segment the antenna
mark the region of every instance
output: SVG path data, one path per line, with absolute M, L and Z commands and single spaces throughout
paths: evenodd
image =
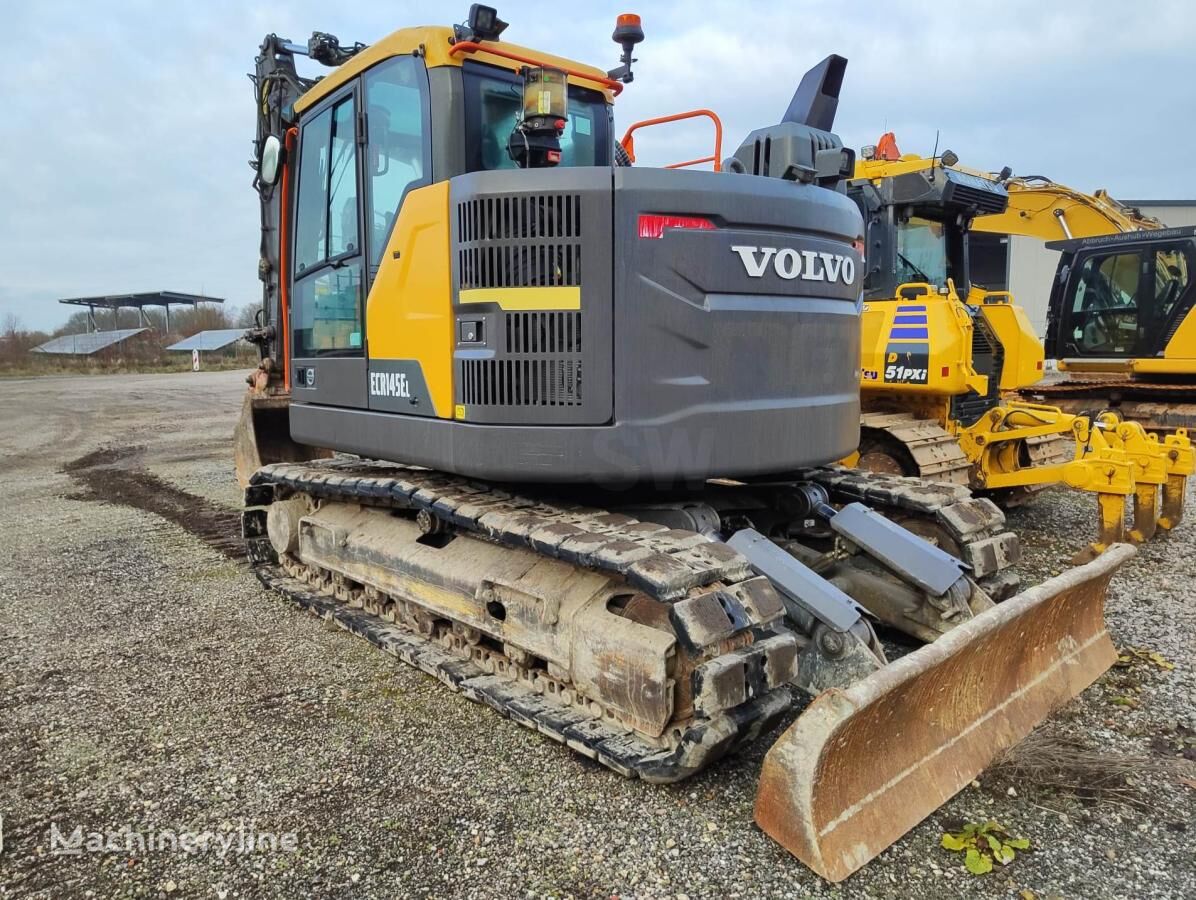
M 930 168 L 930 172 L 928 179 L 932 184 L 935 179 L 935 161 L 937 157 L 937 148 L 939 143 L 940 133 L 937 128 L 934 146 L 932 153 L 931 160 L 932 164 Z

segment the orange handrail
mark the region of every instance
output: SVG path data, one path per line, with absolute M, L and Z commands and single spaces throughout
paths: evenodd
M 609 78 L 597 76 L 575 69 L 565 67 L 553 62 L 515 53 L 500 47 L 473 41 L 460 41 L 450 47 L 449 54 L 482 52 L 536 66 L 544 66 L 557 69 L 573 77 L 592 82 L 610 90 L 616 96 L 623 90 L 623 83 Z
M 715 171 L 719 171 L 721 167 L 714 155 L 695 159 L 677 163 L 668 164 L 664 167 L 670 169 L 687 167 L 702 164 L 708 162 L 715 162 Z
M 715 143 L 713 155 L 678 163 L 670 164 L 665 168 L 678 168 L 701 164 L 707 162 L 713 162 L 714 171 L 721 171 L 722 137 L 723 132 L 721 120 L 716 113 L 708 109 L 698 109 L 650 119 L 634 123 L 627 129 L 620 143 L 632 161 L 635 161 L 633 132 L 640 128 L 673 122 L 696 117 L 706 117 L 712 120 L 715 128 Z

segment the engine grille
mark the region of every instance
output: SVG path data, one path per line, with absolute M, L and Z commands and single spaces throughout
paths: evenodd
M 461 397 L 463 403 L 470 406 L 537 407 L 574 407 L 582 405 L 581 366 L 579 359 L 492 359 L 480 360 L 468 359 L 461 361 Z
M 988 391 L 984 396 L 974 393 L 953 397 L 951 401 L 951 415 L 966 426 L 974 424 L 986 413 L 1000 402 L 1000 383 L 1004 360 L 1004 348 L 982 315 L 976 315 L 973 319 L 972 354 L 973 365 L 977 372 L 990 378 Z
M 533 194 L 524 195 L 470 198 L 457 204 L 457 227 L 460 289 L 544 286 L 581 286 L 581 197 L 573 194 Z
M 505 349 L 508 354 L 580 354 L 582 345 L 581 340 L 582 317 L 580 312 L 551 312 L 505 312 Z
M 531 193 L 519 195 L 474 196 L 456 203 L 458 282 L 460 290 L 554 286 L 581 287 L 582 196 L 570 193 Z M 491 313 L 492 358 L 460 358 L 458 373 L 458 401 L 467 407 L 492 409 L 582 407 L 582 313 L 578 311 L 502 311 Z
M 581 374 L 582 366 L 582 317 L 579 311 L 525 311 L 503 313 L 501 358 L 480 360 L 470 359 L 462 360 L 461 377 L 461 402 L 474 406 L 579 406 L 582 402 Z

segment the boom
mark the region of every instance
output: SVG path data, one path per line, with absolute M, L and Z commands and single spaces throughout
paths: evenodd
M 1138 209 L 1124 205 L 1112 197 L 1103 189 L 1087 194 L 1041 176 L 1009 177 L 1004 183 L 1009 195 L 1009 205 L 1003 213 L 980 216 L 973 221 L 973 231 L 1034 237 L 1045 241 L 1159 229 L 1166 226 L 1156 218 L 1143 215 Z

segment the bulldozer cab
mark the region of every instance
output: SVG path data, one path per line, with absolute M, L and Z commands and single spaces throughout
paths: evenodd
M 1121 360 L 1180 356 L 1173 342 L 1196 302 L 1193 273 L 1196 262 L 1196 229 L 1191 227 L 1048 243 L 1049 248 L 1063 251 L 1050 299 L 1047 338 L 1047 354 L 1061 360 Z
M 866 301 L 897 299 L 897 290 L 902 284 L 923 283 L 942 289 L 951 281 L 962 298 L 968 293 L 968 234 L 972 216 L 1003 210 L 1009 200 L 1004 188 L 994 181 L 938 164 L 938 160 L 917 160 L 921 167 L 903 172 L 904 160 L 892 164 L 898 170 L 888 175 L 873 162 L 862 162 L 847 192 L 866 218 L 868 265 L 864 288 Z

